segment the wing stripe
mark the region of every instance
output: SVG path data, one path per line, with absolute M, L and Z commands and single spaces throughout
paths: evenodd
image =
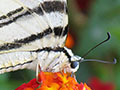
M 63 36 L 67 35 L 68 31 L 68 27 L 69 29 L 68 24 L 65 28 L 64 33 L 63 31 Z
M 32 34 L 32 35 L 22 39 L 18 40 L 14 40 L 14 42 L 10 43 L 5 43 L 5 44 L 0 46 L 0 51 L 8 50 L 12 49 L 16 49 L 21 47 L 25 44 L 27 44 L 39 39 L 41 39 L 46 36 L 52 33 L 52 32 L 51 28 L 49 28 L 43 31 L 44 32 L 39 33 L 36 35 L 37 34 Z M 54 30 L 55 36 L 61 36 L 63 29 L 62 27 L 55 27 Z M 68 31 L 67 27 L 68 29 L 68 24 L 65 28 L 63 35 L 63 36 L 67 34 L 67 29 Z
M 30 52 L 37 52 L 46 51 L 51 52 L 49 51 L 60 52 L 64 52 L 67 57 L 68 57 L 70 63 L 71 61 L 71 57 L 67 51 L 67 50 L 64 49 L 66 48 L 59 47 L 53 48 L 49 47 L 45 47 L 45 48 L 32 51 Z
M 66 8 L 66 10 L 67 10 L 67 6 L 65 7 L 65 2 L 57 1 L 47 1 L 43 3 L 42 6 L 46 13 L 47 12 L 48 13 L 57 11 L 60 12 L 64 13 L 64 9 Z M 66 12 L 67 12 L 67 11 L 66 11 Z
M 57 27 L 55 28 L 54 29 L 55 36 L 61 36 L 63 29 L 63 27 L 59 27 L 58 29 Z
M 19 8 L 10 12 L 5 15 L 7 16 L 4 15 L 0 17 L 0 20 L 8 18 L 6 16 L 10 17 L 11 16 L 22 11 L 24 8 L 22 7 L 20 8 Z
M 63 35 L 62 36 L 64 36 L 67 34 L 68 30 L 68 26 L 69 25 L 65 26 L 65 30 L 63 30 L 63 27 L 59 27 L 58 29 L 58 27 L 54 28 L 55 37 L 56 36 L 61 36 L 62 33 L 63 31 Z
M 58 52 L 62 52 L 66 55 L 69 60 L 70 63 L 71 61 L 71 57 L 67 51 L 66 52 L 65 48 L 57 47 L 55 48 L 47 47 L 45 48 L 32 51 L 29 52 L 34 52 L 38 53 L 44 51 L 50 52 L 51 51 Z M 13 66 L 4 67 L 0 68 L 0 70 L 5 69 L 13 68 L 18 66 L 21 65 L 21 66 L 25 64 L 28 64 L 33 62 L 33 60 L 31 60 L 26 62 L 25 62 L 21 64 L 20 63 Z
M 0 51 L 8 50 L 12 49 L 16 49 L 21 47 L 26 44 L 28 44 L 36 40 L 41 39 L 46 36 L 52 33 L 52 32 L 51 28 L 49 28 L 47 29 L 42 32 L 37 34 L 38 35 L 34 34 L 33 34 L 25 38 L 18 40 L 14 40 L 14 42 L 10 43 L 5 43 L 5 44 L 0 46 Z M 61 36 L 61 35 L 63 28 L 61 27 L 55 27 L 54 30 L 55 36 Z M 66 27 L 67 27 L 67 26 L 66 25 Z M 65 31 L 66 31 L 66 30 L 65 29 Z
M 29 9 L 29 11 L 24 10 L 24 12 L 21 12 L 23 10 L 23 7 L 20 8 L 15 10 L 8 13 L 9 13 L 0 17 L 0 20 L 7 19 L 9 17 L 9 20 L 6 21 L 3 21 L 2 23 L 0 23 L 0 27 L 6 26 L 5 25 L 8 25 L 16 21 L 17 19 L 22 18 L 23 16 L 31 15 L 31 11 L 32 13 L 35 12 L 41 15 L 43 15 L 43 13 L 40 7 L 34 8 L 33 10 Z M 14 16 L 16 13 L 18 13 L 16 16 Z M 12 17 L 13 15 L 14 17 Z M 21 12 L 21 13 L 20 12 Z M 11 19 L 12 18 L 12 19 Z
M 38 35 L 33 34 L 30 36 L 23 39 L 17 40 L 16 40 L 12 43 L 7 43 L 3 45 L 0 46 L 0 51 L 8 50 L 13 49 L 19 48 L 23 46 L 21 45 L 27 44 L 36 40 L 43 38 L 45 36 L 50 34 L 51 32 L 52 34 L 52 30 L 49 28 L 47 29 L 43 32 L 36 34 Z
M 40 33 L 36 34 L 38 35 L 33 34 L 30 36 L 23 39 L 13 41 L 16 43 L 20 43 L 25 44 L 29 43 L 38 39 L 42 39 L 43 37 L 48 35 L 52 33 L 52 32 L 51 28 L 46 29 L 44 32 Z M 59 28 L 59 27 L 58 26 L 58 28 Z
M 7 20 L 4 21 L 3 20 L 1 24 L 0 22 L 0 27 L 2 27 L 6 25 L 8 25 L 14 22 L 18 19 L 23 17 L 24 16 L 30 15 L 35 12 L 36 13 L 40 15 L 44 15 L 44 14 L 40 6 L 38 6 L 32 9 L 28 8 L 30 10 L 26 10 L 22 7 L 17 9 L 10 12 L 5 15 L 1 16 L 0 19 L 1 20 L 8 19 L 9 20 L 5 21 Z M 52 1 L 54 2 L 48 1 L 50 2 L 44 2 L 42 5 L 44 10 L 48 13 L 59 11 L 58 12 L 64 13 L 64 7 L 65 3 L 64 2 L 56 1 Z M 8 18 L 8 17 L 10 18 L 10 17 L 13 19 L 9 19 Z M 15 15 L 16 14 L 18 15 Z M 12 17 L 13 16 L 15 17 Z
M 33 62 L 33 60 L 29 61 L 28 61 L 21 64 L 16 64 L 18 65 L 12 66 L 4 67 L 0 68 L 0 70 L 4 69 L 13 68 L 20 65 L 28 64 Z

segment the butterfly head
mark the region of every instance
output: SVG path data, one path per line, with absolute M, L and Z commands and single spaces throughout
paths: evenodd
M 69 59 L 69 67 L 67 71 L 70 72 L 76 72 L 79 68 L 80 61 L 82 61 L 84 59 L 79 56 L 75 55 L 74 55 L 72 51 L 69 49 L 65 47 L 64 48 L 67 53 L 66 55 L 68 55 Z M 67 63 L 67 65 L 68 65 L 68 64 Z
M 72 55 L 70 64 L 71 70 L 72 72 L 76 72 L 79 68 L 79 61 L 83 60 L 84 59 L 79 56 L 73 56 Z

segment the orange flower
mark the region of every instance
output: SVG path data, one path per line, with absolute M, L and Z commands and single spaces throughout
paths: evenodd
M 62 73 L 62 74 L 59 72 L 55 73 L 49 72 L 41 72 L 38 77 L 39 77 L 39 80 L 38 81 L 42 83 L 40 84 L 39 85 L 36 81 L 36 79 L 31 80 L 31 81 L 26 84 L 22 84 L 21 86 L 16 89 L 17 90 L 91 90 L 87 85 L 82 83 L 80 84 L 78 84 L 74 78 L 69 75 L 65 73 Z
M 75 42 L 73 37 L 68 31 L 68 34 L 65 45 L 66 47 L 71 48 L 75 45 Z

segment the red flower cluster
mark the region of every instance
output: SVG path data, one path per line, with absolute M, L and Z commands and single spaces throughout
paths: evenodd
M 109 83 L 104 83 L 97 78 L 95 77 L 93 78 L 91 78 L 89 85 L 92 89 L 93 90 L 115 90 L 115 87 L 113 83 L 107 82 Z
M 29 82 L 25 84 L 25 83 L 21 85 L 21 86 L 16 89 L 17 90 L 91 90 L 87 85 L 82 83 L 80 84 L 78 84 L 74 78 L 69 75 L 65 73 L 60 74 L 62 73 L 58 72 L 58 73 L 47 72 L 41 72 L 38 77 L 39 77 L 39 80 L 38 81 L 42 83 L 40 84 L 38 84 L 36 80 L 37 79 L 34 79 Z

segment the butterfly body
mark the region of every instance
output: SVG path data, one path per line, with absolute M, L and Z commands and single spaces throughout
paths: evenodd
M 74 56 L 70 50 L 65 47 L 66 48 L 59 48 L 61 47 L 55 48 L 47 48 L 49 47 L 41 49 L 28 52 L 16 52 L 8 53 L 0 55 L 0 59 L 3 61 L 0 61 L 0 73 L 8 72 L 13 71 L 20 69 L 26 69 L 24 68 L 36 70 L 37 64 L 41 65 L 40 66 L 42 71 L 53 72 L 58 72 L 64 70 L 67 72 L 76 72 L 78 68 L 77 66 L 77 68 L 72 70 L 70 65 L 71 59 L 73 62 L 72 57 L 74 57 Z M 79 59 L 81 59 L 76 57 L 75 60 Z

